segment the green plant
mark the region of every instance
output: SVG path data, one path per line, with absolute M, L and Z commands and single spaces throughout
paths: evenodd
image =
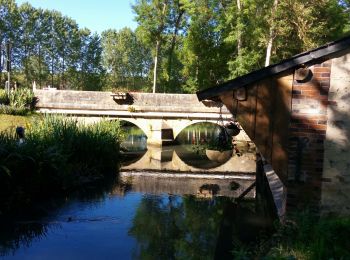
M 3 114 L 20 115 L 24 115 L 28 113 L 32 110 L 34 109 L 35 103 L 35 98 L 34 94 L 32 90 L 27 88 L 23 88 L 7 93 L 3 90 L 0 91 L 0 113 Z
M 136 112 L 136 108 L 132 106 L 128 106 L 128 109 L 126 109 L 130 112 Z
M 79 124 L 75 120 L 61 116 L 45 116 L 41 118 L 36 118 L 33 122 L 26 125 L 26 136 L 24 144 L 19 144 L 13 130 L 0 132 L 0 211 L 8 211 L 19 208 L 43 195 L 51 196 L 56 193 L 62 194 L 96 182 L 102 180 L 106 177 L 116 174 L 119 163 L 119 141 L 122 135 L 118 121 L 109 121 L 103 120 L 95 125 L 87 125 Z
M 8 96 L 9 100 L 9 105 L 13 107 L 20 108 L 25 108 L 29 109 L 33 108 L 34 104 L 34 98 L 35 98 L 34 94 L 32 90 L 27 88 L 21 88 L 14 91 L 11 91 Z
M 268 254 L 272 258 L 284 259 L 287 257 L 295 259 L 350 259 L 350 243 L 348 239 L 348 235 L 350 232 L 350 217 L 324 217 L 318 218 L 307 211 L 300 213 L 296 214 L 292 221 L 287 221 L 279 226 L 275 235 L 273 245 Z
M 9 99 L 7 94 L 5 90 L 4 89 L 0 89 L 0 105 L 8 105 L 9 103 Z

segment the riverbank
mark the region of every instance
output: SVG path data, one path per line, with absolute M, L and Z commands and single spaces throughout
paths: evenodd
M 269 238 L 260 237 L 255 244 L 250 245 L 236 244 L 234 250 L 232 251 L 233 259 L 303 259 L 307 260 L 332 259 L 350 259 L 350 243 L 348 237 L 350 233 L 350 218 L 337 216 L 318 217 L 308 211 L 304 211 L 291 216 L 283 223 L 276 223 L 276 230 L 273 235 Z
M 1 127 L 6 130 L 0 132 L 0 215 L 12 213 L 18 213 L 31 206 L 34 202 L 43 198 L 61 195 L 74 191 L 84 186 L 101 181 L 106 177 L 114 174 L 118 171 L 119 161 L 119 144 L 122 133 L 118 122 L 111 122 L 103 121 L 97 124 L 87 126 L 79 124 L 72 119 L 54 116 L 44 116 L 43 118 L 11 117 L 13 121 L 7 125 L 2 123 Z M 11 124 L 16 127 L 20 123 L 25 126 L 25 139 L 23 143 L 19 141 Z

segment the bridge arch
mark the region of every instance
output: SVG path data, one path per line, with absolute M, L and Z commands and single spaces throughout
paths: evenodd
M 131 118 L 109 118 L 107 119 L 111 121 L 114 120 L 125 121 L 131 123 L 141 129 L 147 137 L 148 138 L 150 138 L 150 124 L 146 124 L 143 120 Z
M 182 123 L 178 124 L 175 122 L 173 123 L 176 123 L 172 125 L 173 132 L 174 138 L 175 140 L 176 138 L 183 130 L 189 126 L 199 123 L 209 123 L 214 124 L 220 126 L 218 120 L 181 120 L 181 122 Z

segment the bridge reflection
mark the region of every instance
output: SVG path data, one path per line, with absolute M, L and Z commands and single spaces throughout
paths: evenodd
M 243 173 L 255 173 L 256 168 L 255 153 L 249 152 L 238 155 L 237 154 L 229 155 L 226 160 L 221 162 L 212 160 L 212 161 L 208 158 L 195 158 L 196 153 L 192 153 L 185 149 L 183 145 L 178 146 L 156 147 L 148 146 L 146 151 L 126 152 L 125 156 L 131 158 L 122 165 L 121 170 L 126 171 L 162 171 L 179 172 L 202 173 L 234 173 L 239 175 Z M 139 160 L 134 158 L 139 155 Z
M 208 142 L 217 139 L 220 133 L 220 126 L 213 124 L 204 123 L 206 124 L 196 124 L 187 128 L 179 134 L 177 141 L 177 145 L 159 147 L 157 146 L 147 145 L 146 137 L 142 130 L 135 127 L 126 125 L 124 128 L 127 134 L 127 138 L 121 146 L 125 148 L 123 152 L 124 159 L 122 164 L 120 176 L 121 180 L 121 184 L 115 189 L 114 193 L 123 195 L 128 191 L 142 192 L 156 194 L 166 193 L 180 195 L 193 195 L 203 198 L 210 198 L 214 196 L 239 197 L 255 180 L 256 165 L 255 148 L 248 146 L 249 142 L 241 141 L 236 149 L 229 149 L 223 152 L 208 149 Z M 255 191 L 253 188 L 246 196 L 250 198 L 255 198 Z

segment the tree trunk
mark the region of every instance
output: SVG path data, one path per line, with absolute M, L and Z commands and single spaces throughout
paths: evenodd
M 242 10 L 241 1 L 239 0 L 235 1 L 237 2 L 238 15 L 238 19 L 237 26 L 238 24 L 237 37 L 237 51 L 239 57 L 241 55 L 242 43 L 242 39 L 241 22 L 241 14 L 242 16 L 241 8 Z
M 160 45 L 161 35 L 164 28 L 164 17 L 167 5 L 168 4 L 163 3 L 163 7 L 162 14 L 161 24 L 159 28 L 159 34 L 156 41 L 156 46 L 154 62 L 154 70 L 153 87 L 153 93 L 157 92 L 156 91 L 156 87 L 157 73 L 158 57 L 159 55 Z
M 42 70 L 41 61 L 42 63 L 41 58 L 41 42 L 39 42 L 38 52 L 39 60 L 39 86 L 42 87 Z
M 274 19 L 277 8 L 278 2 L 278 0 L 274 0 L 273 8 L 272 9 L 271 14 L 272 20 L 270 28 L 269 35 L 268 43 L 266 52 L 265 67 L 268 66 L 269 66 L 270 62 L 272 49 L 274 36 L 274 30 L 275 28 L 274 23 Z
M 65 88 L 65 74 L 64 76 L 65 70 L 65 51 L 63 47 L 62 58 L 62 74 L 61 78 L 62 82 L 59 87 L 59 88 L 63 87 L 64 90 Z M 64 45 L 66 46 L 66 42 Z
M 0 38 L 0 65 L 1 65 L 0 67 L 4 66 L 2 57 L 2 38 Z M 2 81 L 2 68 L 0 71 L 0 88 L 1 88 L 3 87 L 1 83 Z M 2 34 L 1 30 L 0 32 L 0 36 Z
M 157 74 L 157 70 L 158 56 L 160 44 L 160 40 L 157 40 L 156 43 L 156 47 L 154 61 L 154 66 L 153 77 L 154 75 L 153 80 L 153 93 L 157 92 L 156 91 L 156 86 Z

